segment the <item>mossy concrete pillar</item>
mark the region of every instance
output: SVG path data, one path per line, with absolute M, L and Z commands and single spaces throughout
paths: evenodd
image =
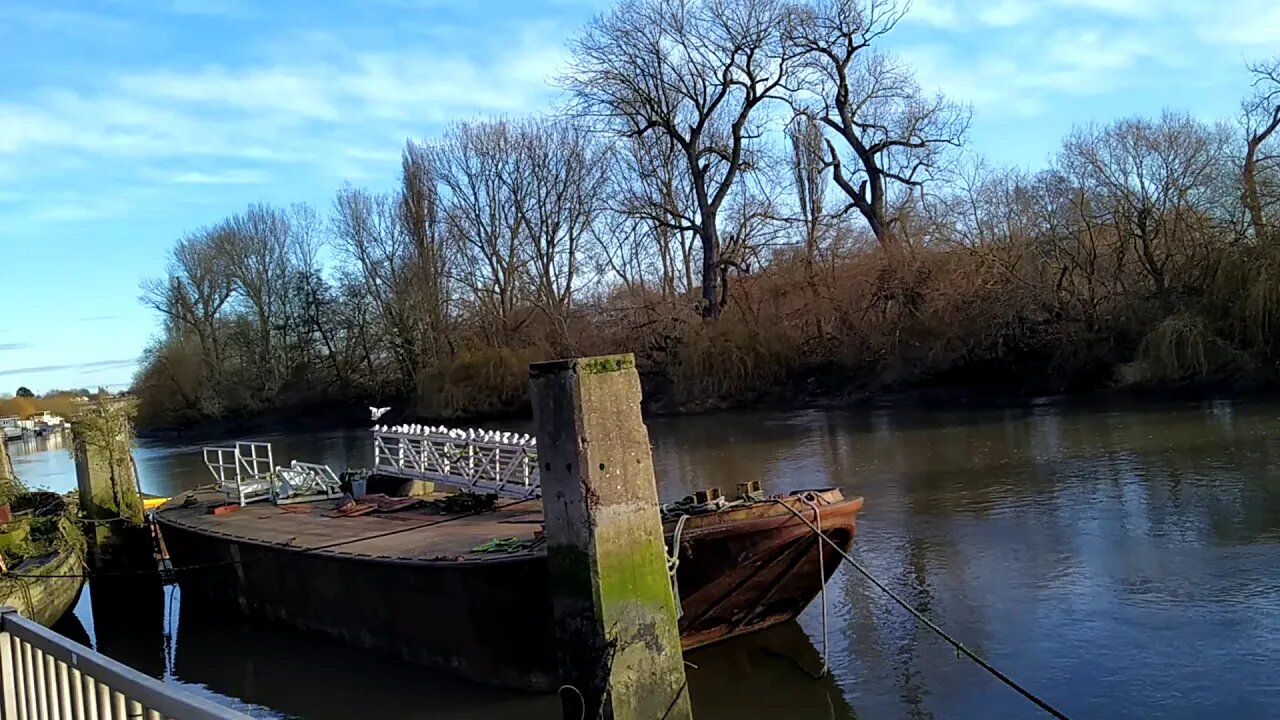
M 9 502 L 12 498 L 12 494 L 16 494 L 17 480 L 13 470 L 12 464 L 3 440 L 4 439 L 0 438 L 0 503 L 4 503 Z
M 141 494 L 138 487 L 131 450 L 133 435 L 128 408 L 122 405 L 97 405 L 87 410 L 71 424 L 81 517 L 86 521 L 90 565 L 94 570 L 155 568 L 149 528 L 146 524 Z
M 0 481 L 10 482 L 15 480 L 11 462 L 4 442 L 0 439 Z
M 675 605 L 669 576 L 648 435 L 640 413 L 640 386 L 632 355 L 624 355 L 556 361 L 530 365 L 531 388 L 544 510 L 558 663 L 561 681 L 582 693 L 561 692 L 563 716 L 626 720 L 687 719 L 691 717 Z

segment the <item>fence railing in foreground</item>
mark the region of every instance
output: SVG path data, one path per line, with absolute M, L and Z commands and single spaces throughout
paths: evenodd
M 143 720 L 251 720 L 248 716 L 156 680 L 61 636 L 20 615 L 12 607 L 0 607 L 0 720 L 123 720 L 136 718 Z

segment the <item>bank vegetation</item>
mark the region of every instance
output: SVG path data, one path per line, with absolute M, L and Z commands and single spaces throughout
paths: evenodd
M 394 190 L 340 187 L 328 207 L 254 205 L 177 240 L 165 276 L 145 281 L 142 298 L 164 322 L 135 381 L 143 425 L 179 425 L 208 418 L 393 403 L 409 414 L 438 417 L 505 412 L 523 403 L 528 362 L 558 356 L 635 351 L 651 403 L 677 408 L 780 398 L 847 397 L 891 388 L 965 385 L 1038 392 L 1130 385 L 1274 380 L 1280 340 L 1280 162 L 1280 62 L 1257 63 L 1239 115 L 1211 123 L 1174 110 L 1074 129 L 1045 168 L 1034 171 L 996 166 L 964 151 L 970 108 L 918 86 L 911 68 L 882 48 L 906 7 L 883 0 L 628 0 L 592 20 L 572 41 L 570 66 L 559 81 L 568 100 L 543 116 L 457 121 L 435 136 L 407 141 Z

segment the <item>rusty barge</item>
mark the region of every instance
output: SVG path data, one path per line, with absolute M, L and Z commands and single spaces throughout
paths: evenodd
M 298 463 L 276 468 L 268 446 L 254 442 L 206 450 L 206 462 L 219 480 L 216 487 L 179 496 L 154 512 L 185 600 L 289 625 L 488 683 L 544 691 L 557 687 L 547 555 L 541 540 L 542 510 L 537 488 L 536 444 L 527 437 L 405 426 L 374 429 L 374 477 L 429 481 L 452 488 L 411 497 L 361 496 L 366 476 L 338 477 L 328 467 Z M 862 501 L 832 488 L 767 498 L 749 483 L 735 499 L 704 495 L 664 507 L 664 527 L 679 610 L 682 645 L 685 651 L 793 620 L 813 599 L 841 561 L 837 551 L 820 540 L 803 518 L 812 518 L 839 548 L 849 549 Z M 460 490 L 505 498 L 482 512 L 457 502 Z

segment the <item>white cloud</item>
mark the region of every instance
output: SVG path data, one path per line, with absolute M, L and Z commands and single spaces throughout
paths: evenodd
M 202 185 L 238 185 L 261 184 L 268 182 L 271 178 L 270 174 L 263 171 L 230 169 L 210 172 L 193 171 L 170 173 L 165 176 L 164 180 L 168 183 Z
M 384 141 L 393 158 L 405 136 L 425 136 L 435 125 L 456 118 L 487 114 L 516 114 L 545 106 L 551 91 L 546 84 L 563 58 L 562 43 L 552 34 L 518 36 L 516 43 L 488 52 L 477 46 L 481 60 L 470 60 L 452 51 L 325 52 L 325 58 L 232 68 L 212 65 L 189 70 L 163 69 L 118 74 L 88 90 L 44 89 L 27 102 L 0 104 L 0 156 L 31 156 L 43 149 L 71 151 L 93 156 L 139 158 L 195 157 L 313 164 L 326 172 L 346 174 L 376 154 L 379 164 L 385 159 L 377 148 Z M 200 168 L 185 181 L 213 181 L 215 176 Z M 242 182 L 246 177 L 230 175 L 228 181 Z

